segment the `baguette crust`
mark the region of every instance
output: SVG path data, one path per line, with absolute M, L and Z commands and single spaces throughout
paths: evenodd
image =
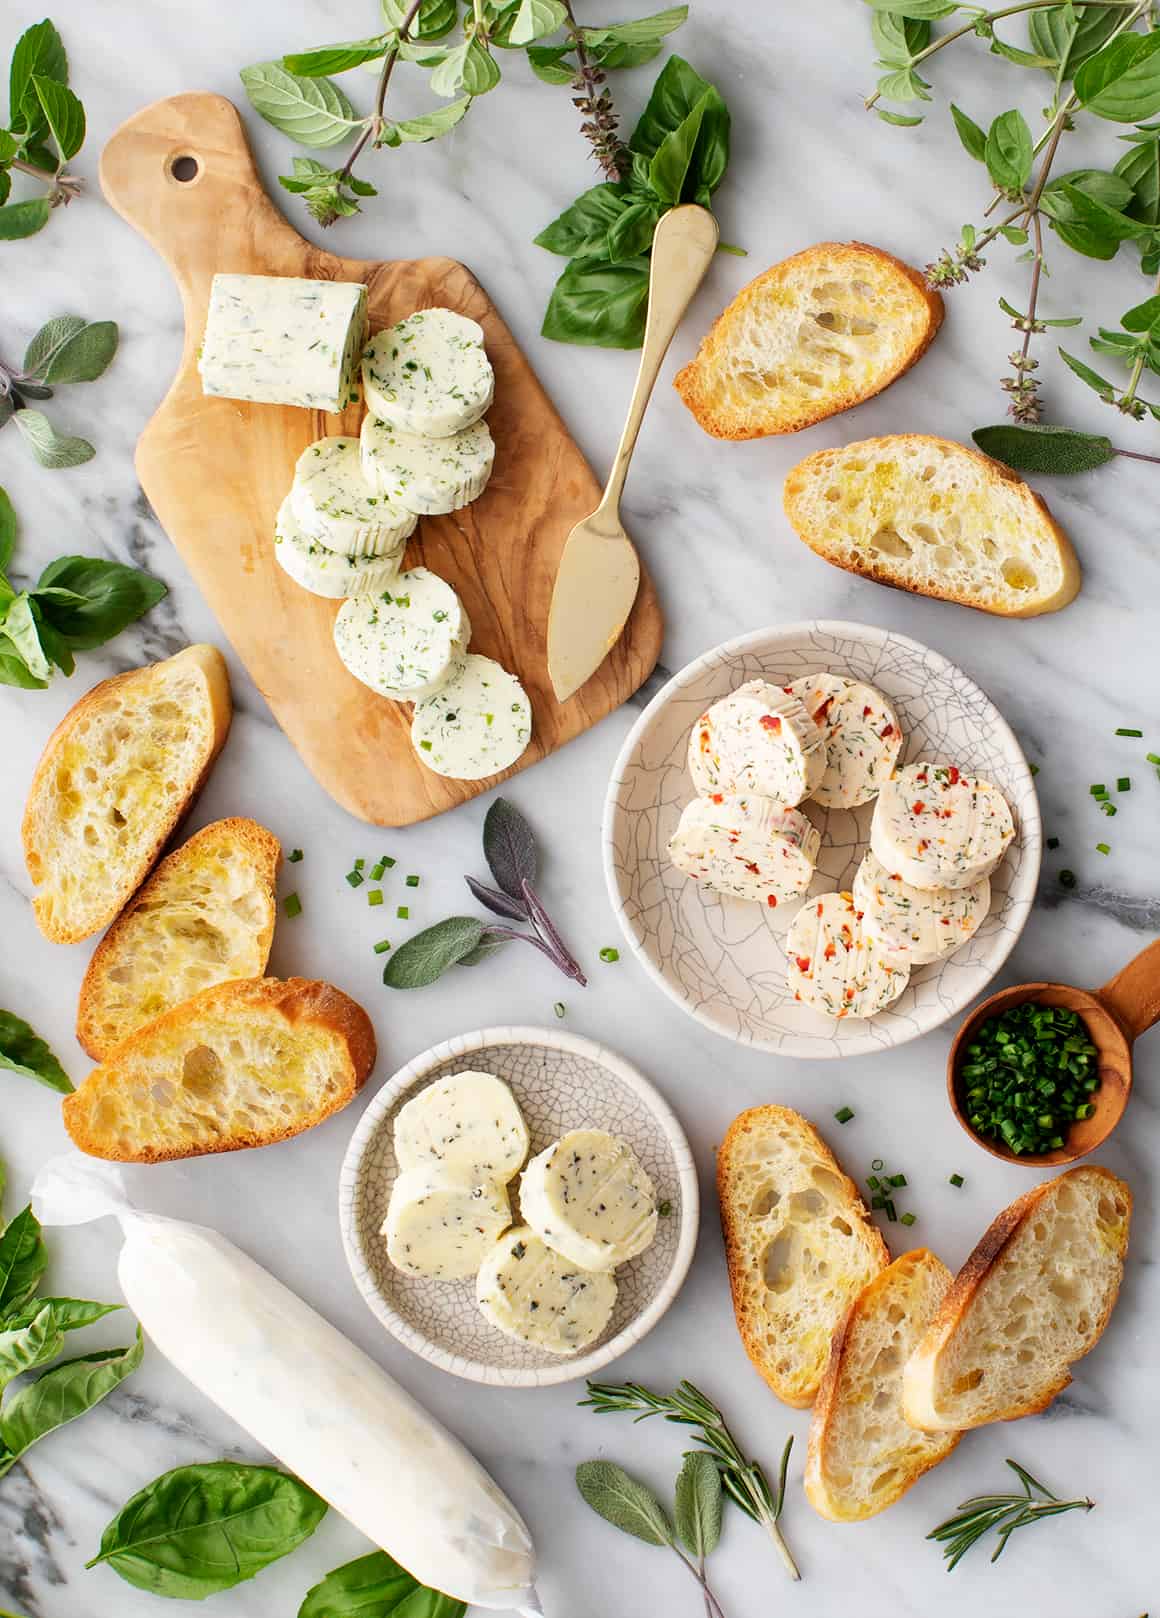
M 1117 1298 L 1130 1225 L 1132 1194 L 1125 1182 L 1098 1165 L 1081 1165 L 1032 1188 L 996 1216 L 955 1278 L 939 1310 L 905 1368 L 903 1383 L 903 1411 L 908 1424 L 928 1432 L 959 1430 L 999 1420 L 1012 1420 L 1043 1411 L 1072 1380 L 1068 1366 L 1091 1351 L 1107 1327 Z M 950 1354 L 972 1327 L 972 1313 L 977 1309 L 989 1284 L 1002 1275 L 1003 1266 L 1021 1264 L 1021 1257 L 1011 1251 L 1041 1211 L 1059 1198 L 1063 1186 L 1075 1187 L 1099 1203 L 1105 1197 L 1115 1216 L 1109 1222 L 1101 1218 L 1097 1226 L 1098 1249 L 1089 1256 L 1089 1267 L 1110 1257 L 1113 1269 L 1098 1311 L 1069 1358 L 1055 1364 L 1041 1355 L 1038 1382 L 1015 1397 L 999 1394 L 988 1406 L 974 1410 L 963 1407 L 960 1389 L 939 1387 Z M 948 1407 L 950 1398 L 960 1399 L 953 1411 Z
M 783 485 L 783 503 L 787 518 L 804 543 L 827 562 L 877 583 L 953 602 L 1000 616 L 1026 618 L 1060 610 L 1077 596 L 1083 579 L 1075 551 L 1042 498 L 1010 469 L 973 448 L 937 436 L 913 433 L 883 436 L 813 453 L 789 472 Z M 962 528 L 955 531 L 955 545 L 911 543 L 895 530 L 931 532 L 931 524 L 959 514 L 945 509 L 937 519 L 924 505 L 901 513 L 887 508 L 872 478 L 885 457 L 922 464 L 925 472 L 936 472 L 948 463 L 987 496 L 992 507 L 1004 506 L 1010 552 L 997 567 L 982 548 L 974 557 L 957 550 Z M 852 517 L 822 489 L 868 470 L 870 478 L 858 489 L 860 512 Z M 1028 544 L 1039 548 L 1035 561 L 1047 578 L 1032 585 L 1011 584 L 1007 571 L 1018 580 Z M 994 537 L 983 533 L 980 545 L 995 547 Z M 886 534 L 890 549 L 874 548 Z M 859 473 L 846 470 L 852 463 L 862 463 Z
M 832 1336 L 860 1288 L 889 1262 L 889 1253 L 859 1194 L 811 1122 L 791 1109 L 769 1104 L 743 1112 L 730 1125 L 718 1153 L 717 1182 L 727 1264 L 737 1327 L 750 1360 L 776 1396 L 797 1409 L 813 1404 L 829 1355 Z M 800 1243 L 824 1251 L 834 1278 L 827 1286 L 814 1282 L 791 1267 Z M 791 1308 L 796 1287 L 799 1307 Z
M 173 657 L 102 681 L 79 700 L 54 729 L 34 773 L 22 823 L 25 862 L 36 892 L 32 901 L 35 919 L 43 935 L 54 942 L 75 943 L 104 928 L 113 920 L 151 869 L 172 833 L 191 808 L 228 736 L 232 710 L 228 671 L 218 648 L 202 643 L 187 648 Z M 174 791 L 158 793 L 150 814 L 133 811 L 132 845 L 92 863 L 90 872 L 77 868 L 85 846 L 68 828 L 104 788 L 116 793 L 112 778 L 123 751 L 114 735 L 105 758 L 84 744 L 83 737 L 106 720 L 122 703 L 135 704 L 170 683 L 187 688 L 183 706 L 191 721 L 185 758 L 169 761 L 177 778 Z M 99 819 L 107 826 L 121 809 L 117 801 L 101 802 Z
M 749 283 L 716 319 L 694 358 L 674 378 L 675 388 L 702 428 L 716 438 L 738 441 L 799 431 L 876 395 L 911 368 L 926 351 L 943 322 L 942 296 L 927 286 L 923 274 L 882 249 L 856 241 L 819 243 L 777 264 Z M 880 317 L 861 338 L 862 349 L 885 348 L 887 352 L 859 354 L 849 309 L 869 310 Z M 839 337 L 827 333 L 842 333 L 843 361 L 831 366 L 828 357 Z M 817 347 L 801 347 L 796 331 L 805 322 Z M 892 341 L 866 342 L 883 329 Z M 766 342 L 759 348 L 754 331 L 762 330 Z M 743 349 L 749 363 L 737 363 Z
M 276 916 L 274 889 L 281 858 L 281 845 L 271 832 L 250 818 L 232 817 L 206 825 L 162 859 L 96 947 L 80 989 L 76 1030 L 78 1042 L 98 1062 L 140 1027 L 215 982 L 263 975 L 269 958 Z M 204 892 L 226 859 L 238 866 L 247 891 Z M 181 923 L 189 918 L 204 945 L 199 952 L 182 941 Z M 144 933 L 155 945 L 148 976 L 137 960 Z M 175 915 L 176 937 L 163 935 L 161 925 L 165 912 Z M 243 938 L 252 972 L 238 965 L 238 934 Z M 243 900 L 252 900 L 255 914 L 238 913 Z M 225 924 L 233 927 L 234 940 L 222 931 Z M 186 975 L 195 966 L 198 981 Z M 214 914 L 215 900 L 225 914 Z
M 314 980 L 261 978 L 217 984 L 167 1012 L 118 1045 L 63 1104 L 64 1125 L 75 1144 L 90 1155 L 117 1161 L 150 1163 L 269 1145 L 302 1133 L 348 1105 L 365 1082 L 377 1058 L 374 1028 L 364 1009 L 335 986 Z M 228 1064 L 239 1059 L 232 1051 L 223 1061 L 212 1048 L 215 1040 L 224 1046 L 249 1038 L 268 1042 L 240 1077 Z M 268 1100 L 268 1114 L 278 1113 L 262 1127 L 237 1125 L 227 1113 L 232 1106 L 251 1117 Z M 206 1084 L 204 1055 L 212 1057 L 215 1068 Z M 190 1058 L 200 1059 L 192 1076 Z

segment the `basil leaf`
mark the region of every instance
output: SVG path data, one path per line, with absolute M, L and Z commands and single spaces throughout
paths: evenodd
M 43 466 L 50 469 L 66 468 L 82 464 L 93 458 L 95 450 L 92 444 L 80 437 L 58 435 L 47 417 L 42 412 L 25 409 L 16 411 L 13 420 L 30 446 L 37 461 Z M 0 208 L 0 220 L 7 210 Z
M 1128 137 L 1120 137 L 1132 141 L 1133 145 L 1115 165 L 1114 174 L 1132 187 L 1132 198 L 1125 208 L 1131 217 L 1152 226 L 1160 225 L 1160 128 L 1147 131 L 1139 131 Z
M 488 910 L 506 919 L 522 921 L 528 920 L 528 911 L 525 903 L 510 896 L 505 892 L 490 887 L 471 876 L 466 876 L 465 880 L 473 896 Z
M 1021 112 L 1013 108 L 994 119 L 987 134 L 984 151 L 984 158 L 990 177 L 997 188 L 1008 193 L 1021 193 L 1030 174 L 1033 160 L 1033 142 L 1031 132 Z
M 607 255 L 612 263 L 647 255 L 651 249 L 653 238 L 660 215 L 663 210 L 660 203 L 650 198 L 634 202 L 625 209 L 609 230 L 607 240 Z
M 445 58 L 431 72 L 429 83 L 433 93 L 440 96 L 454 96 L 462 92 L 472 97 L 487 93 L 501 81 L 500 69 L 488 50 L 474 36 L 448 52 Z
M 689 9 L 687 5 L 678 5 L 627 22 L 612 24 L 602 28 L 583 29 L 582 33 L 587 45 L 598 48 L 606 42 L 645 45 L 657 43 L 682 25 L 687 19 Z
M 1042 56 L 1052 60 L 1057 81 L 1061 84 L 1072 78 L 1082 63 L 1099 50 L 1116 30 L 1122 20 L 1113 7 L 1088 8 L 1068 4 L 1029 11 L 1028 16 L 1028 35 L 1033 49 Z
M 326 78 L 300 78 L 288 72 L 276 62 L 265 62 L 241 69 L 240 76 L 251 104 L 266 121 L 304 146 L 325 149 L 344 140 L 362 123 L 342 89 Z
M 0 1069 L 5 1069 L 30 1078 L 62 1094 L 71 1094 L 74 1088 L 65 1071 L 45 1041 L 38 1037 L 29 1024 L 10 1012 L 0 1010 Z M 4 1311 L 0 1308 L 0 1320 Z
M 677 54 L 669 58 L 654 84 L 653 90 L 629 142 L 630 151 L 653 160 L 666 139 L 684 124 L 702 103 L 695 150 L 688 170 L 688 184 L 682 186 L 682 200 L 695 200 L 705 205 L 723 178 L 728 163 L 730 126 L 729 113 L 718 91 Z M 673 149 L 673 157 L 679 156 L 679 147 Z
M 457 0 L 423 0 L 409 30 L 410 38 L 417 40 L 435 40 L 446 36 L 455 26 L 458 19 L 458 9 Z M 409 9 L 408 0 L 380 0 L 384 19 L 393 30 L 400 28 Z
M 511 899 L 519 902 L 526 912 L 523 888 L 525 882 L 534 886 L 538 876 L 538 858 L 535 837 L 530 825 L 523 815 L 509 800 L 498 798 L 491 805 L 485 817 L 483 829 L 483 851 L 489 868 L 499 888 Z
M 63 1350 L 64 1336 L 55 1325 L 51 1308 L 40 1305 L 34 1318 L 27 1326 L 16 1328 L 8 1326 L 0 1331 L 0 1392 L 15 1378 L 52 1360 Z
M 911 65 L 915 56 L 929 44 L 931 31 L 929 21 L 875 11 L 871 19 L 871 35 L 881 65 L 898 67 Z
M 674 1520 L 678 1537 L 692 1556 L 701 1558 L 711 1553 L 720 1541 L 724 1500 L 720 1473 L 712 1456 L 703 1450 L 686 1453 L 675 1487 Z
M 39 232 L 48 221 L 51 211 L 51 203 L 46 196 L 0 206 L 0 240 L 15 240 L 27 238 Z
M 936 20 L 952 13 L 958 8 L 959 0 L 867 0 L 868 4 L 875 10 L 916 19 L 929 19 Z
M 6 1471 L 36 1442 L 90 1410 L 119 1386 L 140 1365 L 145 1347 L 140 1326 L 132 1347 L 106 1350 L 61 1363 L 19 1389 L 0 1410 L 0 1437 L 9 1452 L 0 1456 L 0 1476 Z
M 1160 319 L 1160 295 L 1153 295 L 1124 314 L 1120 323 L 1126 331 L 1135 333 L 1148 332 L 1154 329 Z
M 551 252 L 569 257 L 606 255 L 610 229 L 628 205 L 629 187 L 622 182 L 606 182 L 592 187 L 583 193 L 534 238 L 534 243 Z
M 1058 348 L 1060 356 L 1072 371 L 1076 375 L 1090 387 L 1107 403 L 1115 403 L 1115 389 L 1109 381 L 1083 362 L 1063 349 Z
M 45 689 L 49 681 L 33 676 L 13 644 L 4 634 L 0 632 L 0 684 L 23 689 Z
M 964 148 L 973 159 L 982 162 L 986 161 L 985 151 L 987 138 L 986 132 L 963 111 L 952 103 L 950 109 L 955 127 Z
M 48 323 L 33 339 L 25 358 L 25 370 L 45 383 L 74 383 L 92 381 L 102 375 L 115 355 L 119 339 L 119 329 L 114 321 L 88 323 L 76 317 L 64 316 Z
M 301 77 L 323 77 L 332 73 L 341 73 L 367 62 L 379 60 L 384 54 L 392 36 L 384 34 L 357 41 L 320 47 L 310 51 L 286 55 L 281 60 L 282 68 L 291 75 Z
M 576 76 L 576 66 L 567 60 L 574 46 L 570 43 L 553 46 L 529 46 L 526 53 L 534 74 L 543 82 L 556 85 L 571 84 Z
M 702 96 L 689 114 L 678 127 L 667 135 L 658 147 L 650 162 L 649 181 L 652 190 L 665 204 L 674 205 L 680 203 L 709 99 L 707 94 Z
M 29 1303 L 3 1319 L 4 1328 L 15 1330 L 30 1325 L 40 1311 L 46 1307 L 52 1310 L 52 1325 L 61 1333 L 83 1328 L 120 1309 L 123 1305 L 59 1297 L 34 1297 Z
M 1102 466 L 1114 458 L 1115 452 L 1108 437 L 1085 433 L 1064 427 L 1041 424 L 1025 425 L 1003 423 L 977 429 L 972 434 L 973 440 L 984 453 L 1017 470 L 1060 475 L 1076 474 Z
M 1160 34 L 1129 33 L 1116 38 L 1085 62 L 1074 75 L 1075 94 L 1090 113 L 1112 121 L 1132 123 L 1154 116 L 1160 109 Z
M 44 114 L 44 118 L 63 163 L 67 163 L 80 149 L 85 139 L 86 121 L 84 109 L 79 99 L 66 85 L 35 73 L 31 82 Z
M 401 143 L 425 142 L 438 138 L 452 129 L 463 119 L 471 103 L 472 97 L 466 96 L 433 111 L 388 125 L 384 135 L 384 144 L 395 146 Z
M 42 1239 L 40 1226 L 30 1207 L 26 1207 L 11 1222 L 0 1237 L 0 1321 L 22 1306 L 31 1298 L 47 1266 L 47 1253 Z
M 34 598 L 31 603 L 31 610 L 36 626 L 40 644 L 46 658 L 67 676 L 71 676 L 75 669 L 75 660 L 66 640 L 53 626 L 44 620 L 39 601 Z
M 401 1618 L 462 1618 L 468 1609 L 465 1603 L 422 1585 L 385 1552 L 379 1550 L 352 1561 L 334 1570 L 309 1591 L 296 1618 L 389 1618 L 396 1614 Z
M 62 636 L 71 650 L 89 650 L 107 642 L 154 607 L 168 592 L 161 580 L 130 566 L 98 558 L 79 556 L 63 556 L 50 563 L 41 574 L 32 596 L 45 621 Z M 60 599 L 56 592 L 63 589 L 82 599 L 81 604 Z
M 15 547 L 18 531 L 18 523 L 13 505 L 6 491 L 0 487 L 0 573 L 4 572 L 9 566 Z
M 199 1600 L 250 1579 L 309 1539 L 326 1513 L 328 1505 L 300 1480 L 274 1468 L 223 1461 L 177 1468 L 156 1479 L 127 1502 L 102 1535 L 100 1553 L 85 1566 L 105 1563 L 130 1585 L 172 1598 Z
M 494 42 L 507 48 L 522 48 L 557 31 L 567 21 L 567 10 L 559 0 L 517 0 L 516 4 L 508 7 L 499 28 L 490 34 Z
M 616 264 L 604 264 L 592 259 L 578 259 L 569 264 L 554 286 L 541 328 L 542 335 L 553 340 L 584 345 L 631 349 L 640 346 L 643 336 L 648 296 L 649 273 L 648 260 L 636 259 Z
M 9 83 L 10 122 L 14 131 L 20 131 L 26 142 L 36 138 L 45 128 L 42 110 L 33 88 L 33 77 L 38 76 L 66 85 L 68 76 L 67 56 L 59 32 L 49 19 L 30 26 L 18 40 L 11 59 Z
M 612 1525 L 655 1547 L 673 1544 L 673 1530 L 663 1506 L 653 1493 L 613 1462 L 597 1460 L 580 1463 L 575 1474 L 578 1490 L 587 1504 Z
M 24 663 L 30 674 L 36 679 L 47 680 L 51 675 L 52 666 L 42 647 L 28 592 L 21 592 L 11 600 L 0 623 L 0 628 Z
M 913 127 L 922 124 L 924 120 L 921 115 L 909 116 L 876 106 L 874 110 L 879 119 L 894 126 L 903 127 Z
M 398 948 L 390 957 L 383 973 L 383 981 L 386 986 L 398 989 L 411 989 L 425 987 L 436 981 L 443 973 L 473 951 L 480 944 L 485 926 L 478 918 L 461 916 L 449 918 L 415 935 Z
M 1042 201 L 1052 228 L 1074 250 L 1094 258 L 1109 260 L 1115 256 L 1121 240 L 1147 235 L 1147 227 L 1131 220 L 1114 206 L 1108 206 L 1091 193 L 1090 187 L 1077 185 L 1065 177 L 1058 184 L 1046 189 Z

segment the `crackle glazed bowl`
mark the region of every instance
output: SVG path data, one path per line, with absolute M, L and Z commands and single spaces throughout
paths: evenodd
M 698 1230 L 699 1198 L 696 1170 L 687 1138 L 667 1102 L 641 1073 L 605 1046 L 562 1031 L 524 1027 L 498 1027 L 457 1036 L 427 1050 L 396 1073 L 374 1097 L 355 1130 L 340 1173 L 340 1221 L 345 1251 L 355 1282 L 373 1314 L 398 1341 L 442 1369 L 472 1381 L 504 1387 L 538 1387 L 591 1376 L 645 1337 L 675 1299 L 691 1264 Z M 390 1263 L 381 1229 L 398 1169 L 393 1146 L 393 1121 L 402 1105 L 436 1080 L 464 1070 L 491 1072 L 508 1083 L 528 1125 L 533 1156 L 570 1130 L 596 1127 L 623 1138 L 634 1150 L 653 1182 L 662 1211 L 654 1241 L 641 1255 L 616 1268 L 617 1300 L 608 1326 L 595 1343 L 571 1356 L 560 1356 L 505 1336 L 486 1319 L 475 1304 L 474 1281 L 440 1281 L 404 1274 Z M 515 1208 L 518 1176 L 510 1188 Z
M 674 676 L 645 709 L 625 741 L 610 778 L 603 823 L 604 863 L 610 897 L 626 940 L 654 983 L 692 1018 L 737 1043 L 795 1057 L 838 1058 L 896 1047 L 945 1023 L 985 990 L 1012 951 L 1033 905 L 1041 857 L 1042 821 L 1031 771 L 1013 732 L 989 698 L 970 677 L 940 654 L 904 635 L 855 622 L 815 620 L 768 627 L 731 640 L 704 654 Z M 779 685 L 819 670 L 846 675 L 880 689 L 896 708 L 906 741 L 898 764 L 924 759 L 950 764 L 990 781 L 1004 793 L 1014 816 L 1016 836 L 991 880 L 992 908 L 976 934 L 958 951 L 914 972 L 902 996 L 872 1019 L 831 1020 L 794 999 L 786 984 L 785 935 L 797 905 L 771 909 L 711 892 L 672 868 L 666 850 L 684 805 L 695 795 L 686 766 L 687 736 L 705 708 L 745 682 L 759 677 Z M 873 801 L 854 810 L 807 802 L 800 806 L 821 832 L 822 846 L 809 895 L 848 890 L 868 843 Z

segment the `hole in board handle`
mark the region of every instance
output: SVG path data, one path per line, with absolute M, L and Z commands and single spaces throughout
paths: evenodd
M 182 154 L 173 158 L 169 165 L 169 171 L 173 178 L 182 183 L 188 183 L 196 179 L 200 172 L 200 164 L 197 158 L 189 154 Z

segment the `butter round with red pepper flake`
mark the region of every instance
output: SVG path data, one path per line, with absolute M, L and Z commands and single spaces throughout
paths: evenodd
M 882 949 L 865 931 L 851 893 L 829 893 L 802 905 L 790 926 L 786 942 L 788 987 L 796 999 L 834 1019 L 871 1017 L 893 1002 L 904 990 L 911 974 L 907 965 Z
M 690 734 L 688 767 L 699 796 L 757 794 L 793 807 L 815 792 L 826 769 L 825 736 L 793 693 L 759 679 L 746 683 L 717 702 L 699 717 Z
M 903 737 L 896 712 L 881 692 L 869 685 L 825 672 L 792 680 L 786 689 L 798 698 L 825 736 L 826 770 L 812 794 L 813 800 L 827 807 L 853 808 L 870 801 L 890 778 L 902 746 Z
M 941 887 L 959 889 L 970 887 L 996 870 L 1015 834 L 1011 811 L 1001 792 L 988 782 L 963 773 L 956 767 L 921 761 L 904 767 L 882 788 L 875 805 L 870 838 L 871 851 L 886 868 L 912 886 L 927 891 Z
M 863 930 L 882 947 L 912 968 L 936 962 L 964 945 L 976 932 L 990 909 L 990 884 L 987 876 L 967 888 L 919 890 L 885 867 L 871 851 L 866 853 L 855 875 L 852 889 L 856 907 L 862 914 Z
M 821 835 L 801 811 L 761 796 L 733 797 L 714 792 L 710 797 L 695 799 L 686 806 L 668 848 L 673 867 L 712 890 L 739 899 L 761 903 L 771 909 L 804 895 L 814 873 Z

